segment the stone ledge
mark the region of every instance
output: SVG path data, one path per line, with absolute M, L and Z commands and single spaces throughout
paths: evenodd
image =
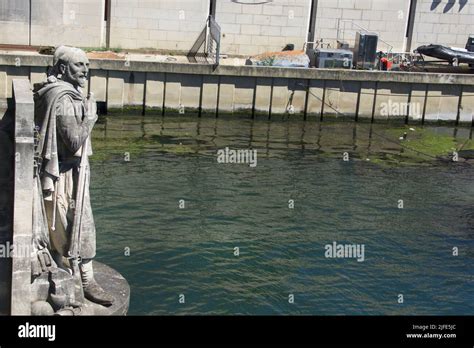
M 147 72 L 161 72 L 179 74 L 189 74 L 208 75 L 286 78 L 332 80 L 355 81 L 394 82 L 409 83 L 474 85 L 474 75 L 466 74 L 400 72 L 366 71 L 338 69 L 291 68 L 244 66 L 237 66 L 221 65 L 216 68 L 212 65 L 202 64 L 175 63 L 142 61 L 132 60 L 126 65 L 124 60 L 102 59 L 90 59 L 91 69 L 100 70 Z M 52 56 L 40 55 L 33 54 L 29 55 L 21 55 L 21 66 L 40 67 L 46 67 L 52 64 Z M 19 55 L 4 53 L 0 55 L 0 66 L 14 66 Z

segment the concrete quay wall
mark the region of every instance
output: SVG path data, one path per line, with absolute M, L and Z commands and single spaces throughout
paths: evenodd
M 91 59 L 91 72 L 86 90 L 94 93 L 103 110 L 110 112 L 164 115 L 168 113 L 206 115 L 225 117 L 232 115 L 244 115 L 267 118 L 275 116 L 298 117 L 317 120 L 332 118 L 345 118 L 360 121 L 382 122 L 396 120 L 411 123 L 448 123 L 472 126 L 474 111 L 474 75 L 343 70 L 236 66 L 222 66 L 214 67 L 210 65 Z M 32 84 L 46 80 L 46 67 L 52 63 L 52 58 L 48 56 L 2 54 L 0 58 L 0 108 L 12 95 L 12 78 L 28 78 Z

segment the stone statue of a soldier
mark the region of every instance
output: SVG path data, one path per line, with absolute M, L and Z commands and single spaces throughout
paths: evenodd
M 56 49 L 47 82 L 35 88 L 35 121 L 39 134 L 38 155 L 41 161 L 38 172 L 38 183 L 41 199 L 44 203 L 43 208 L 44 221 L 48 231 L 42 234 L 39 227 L 34 242 L 40 249 L 46 245 L 58 267 L 70 271 L 71 266 L 68 262 L 68 252 L 73 241 L 71 236 L 76 212 L 75 202 L 78 189 L 83 191 L 83 203 L 81 207 L 79 242 L 80 258 L 79 268 L 82 280 L 84 297 L 95 303 L 110 306 L 114 299 L 95 281 L 92 261 L 96 253 L 96 233 L 89 195 L 89 167 L 80 166 L 84 156 L 86 161 L 92 153 L 90 142 L 90 133 L 97 119 L 96 103 L 92 96 L 84 97 L 82 90 L 86 83 L 89 69 L 89 62 L 84 52 L 77 48 L 62 46 Z M 84 178 L 82 187 L 78 187 L 81 171 L 86 171 Z M 82 153 L 83 146 L 88 148 L 87 153 Z

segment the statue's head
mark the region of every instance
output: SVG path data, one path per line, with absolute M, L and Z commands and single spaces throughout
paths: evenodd
M 53 64 L 52 75 L 64 81 L 72 84 L 75 88 L 80 87 L 84 87 L 87 80 L 87 76 L 89 71 L 89 61 L 84 51 L 78 48 L 64 46 L 60 46 L 55 51 L 53 59 Z

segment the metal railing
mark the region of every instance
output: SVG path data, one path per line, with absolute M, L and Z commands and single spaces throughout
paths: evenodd
M 363 27 L 358 24 L 353 20 L 347 19 L 338 19 L 337 22 L 337 41 L 345 41 L 344 39 L 345 31 L 348 30 L 355 30 L 352 28 L 350 29 L 346 29 L 345 24 L 347 22 L 351 23 L 352 27 L 354 27 L 354 26 L 358 29 L 366 33 L 371 32 L 371 31 L 366 28 Z M 391 53 L 393 49 L 393 46 L 379 37 L 377 41 L 381 42 L 387 46 L 387 51 L 386 49 L 387 55 Z M 344 24 L 343 28 L 341 29 L 341 23 L 345 23 Z M 341 31 L 342 31 L 342 39 L 340 36 Z
M 212 64 L 216 66 L 219 66 L 220 51 L 221 29 L 219 25 L 216 21 L 213 16 L 209 16 L 206 21 L 206 25 L 205 26 L 192 47 L 187 56 L 190 62 Z

